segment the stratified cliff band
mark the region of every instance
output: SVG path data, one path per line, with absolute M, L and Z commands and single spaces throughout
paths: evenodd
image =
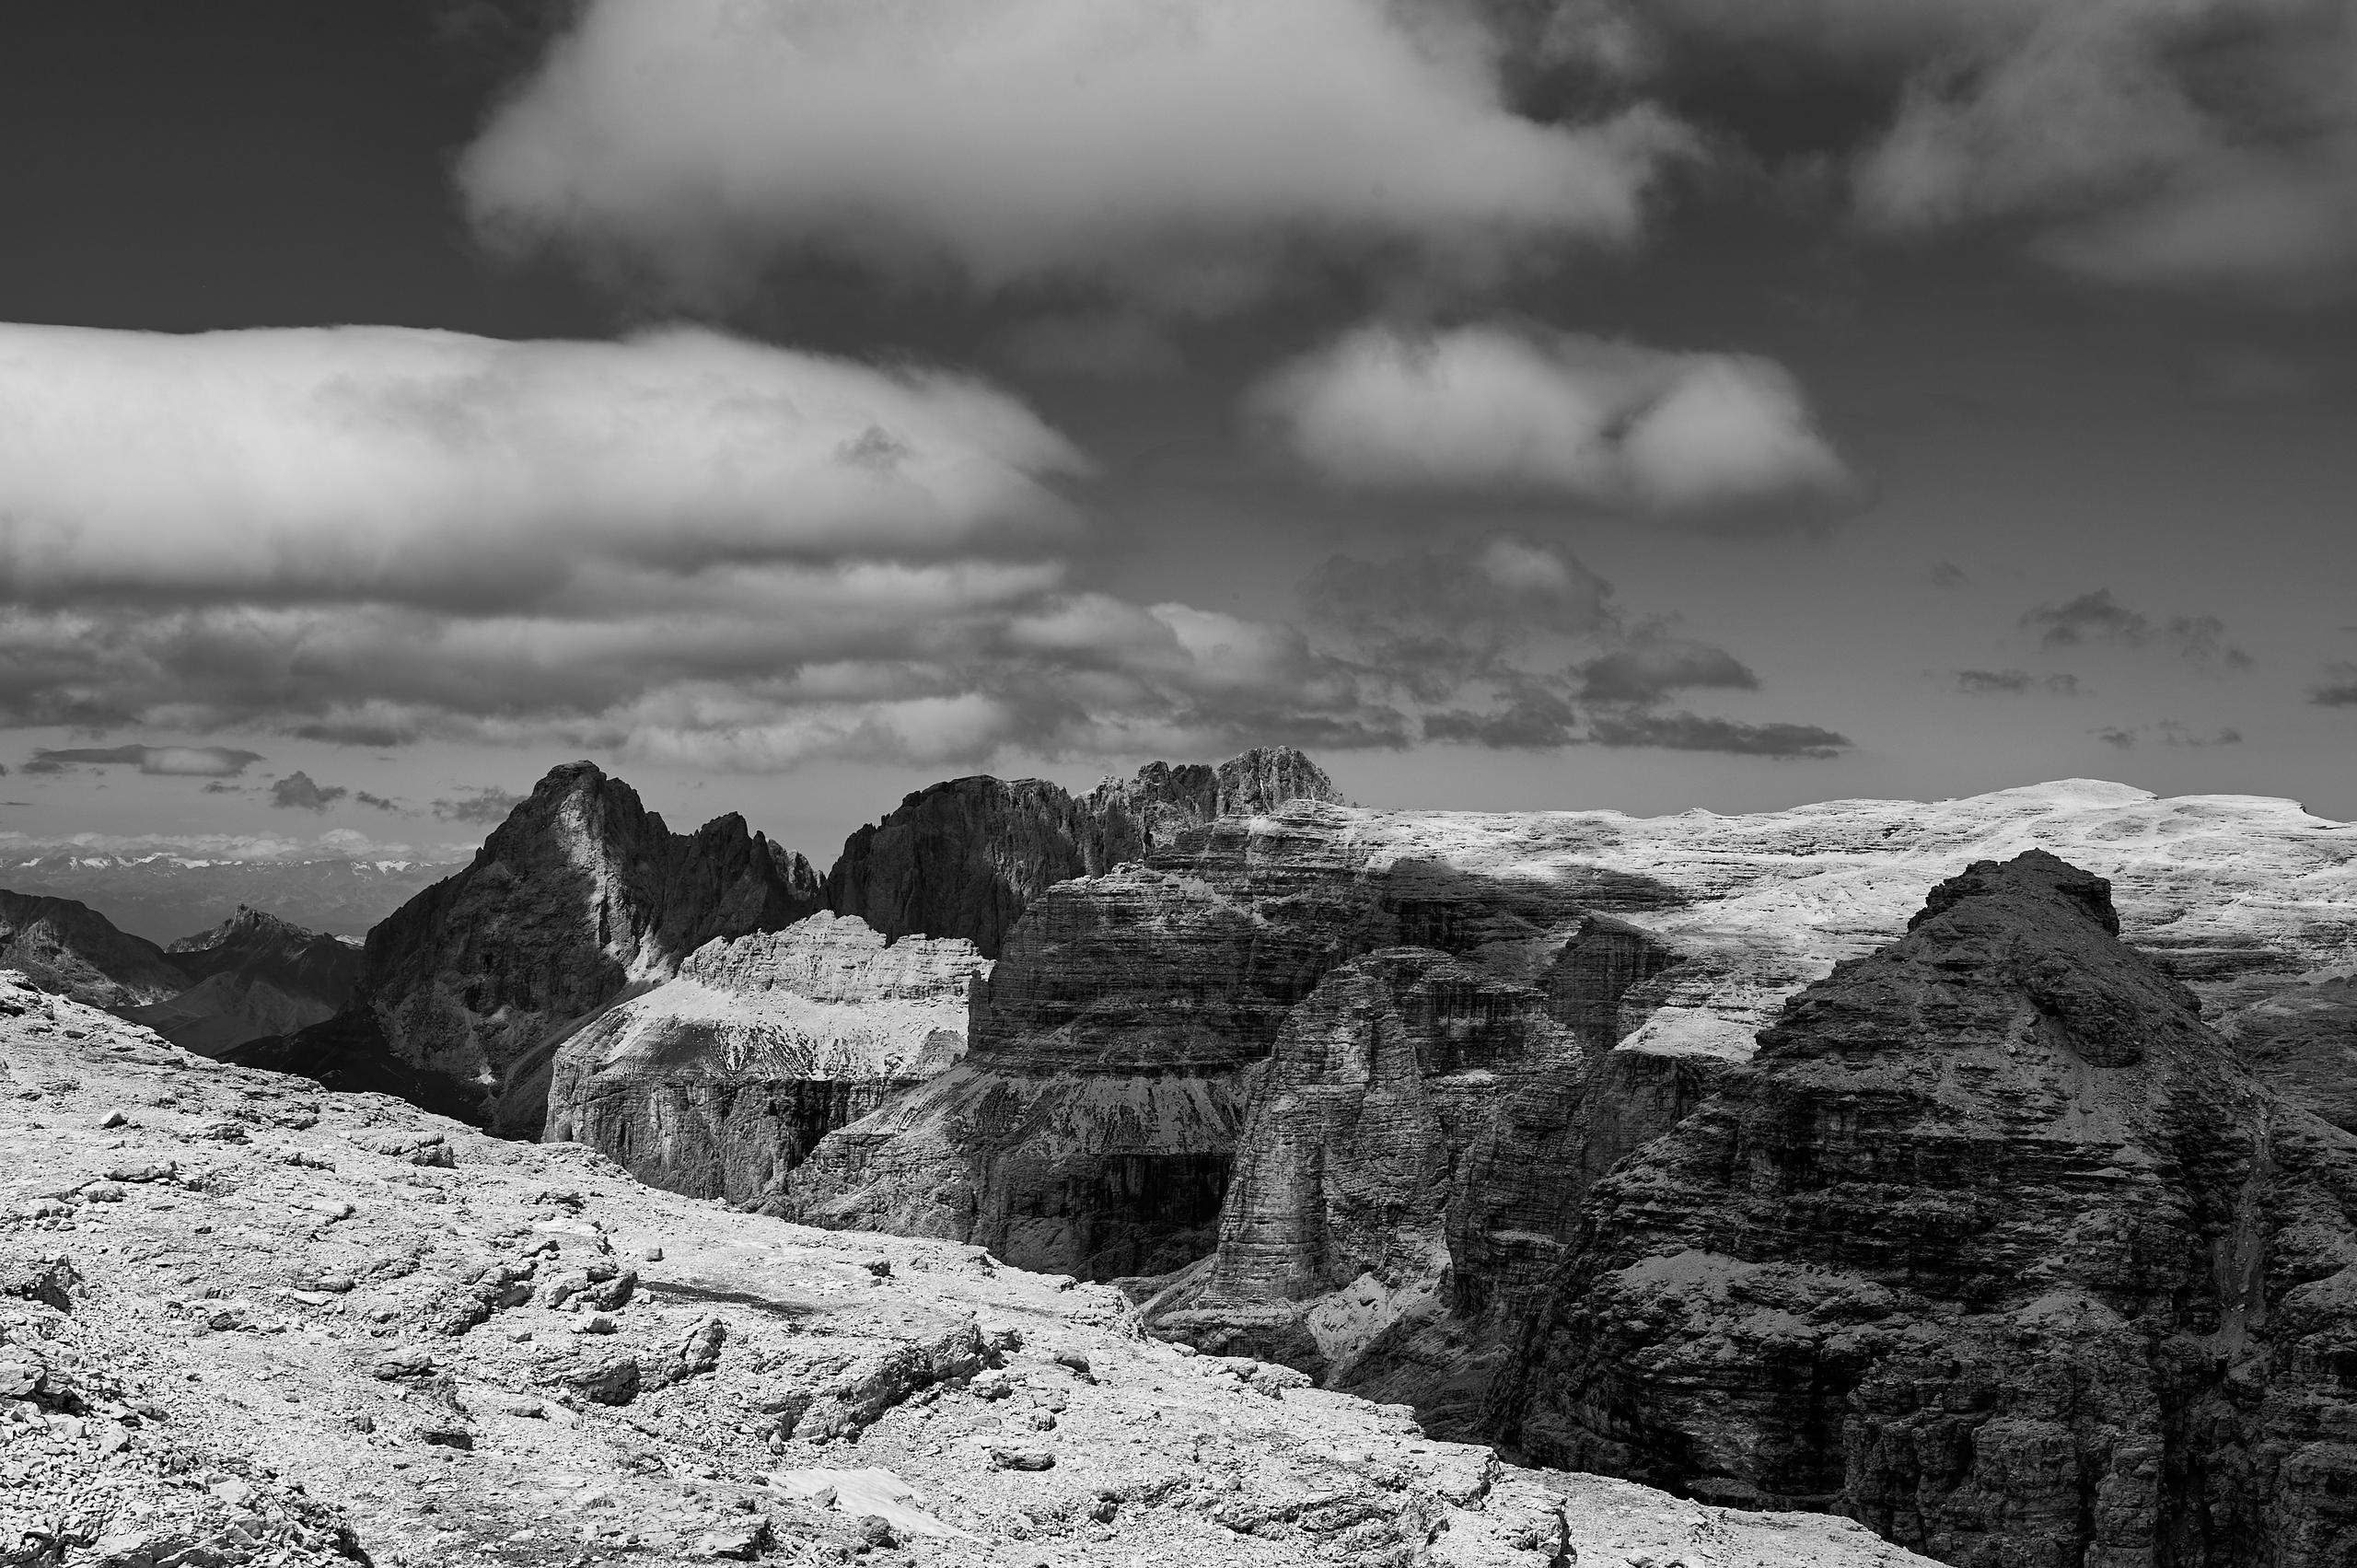
M 1611 1473 L 1745 1507 L 1833 1510 L 1960 1568 L 2034 1563 L 2259 1565 L 2344 1562 L 2357 1551 L 2357 1410 L 2347 1377 L 2357 1346 L 2357 1141 L 2258 1085 L 2203 1020 L 2195 995 L 2120 939 L 2109 884 L 2038 851 L 1940 883 L 1903 938 L 1802 992 L 1761 1036 L 1757 1059 L 1705 1104 L 1596 1185 L 1564 1264 L 1498 1390 L 1496 1427 L 1537 1460 Z

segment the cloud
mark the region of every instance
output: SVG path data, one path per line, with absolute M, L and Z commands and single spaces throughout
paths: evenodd
M 2060 696 L 2076 696 L 2080 690 L 2076 676 L 2063 672 L 2038 678 L 2024 671 L 2012 669 L 1995 671 L 1977 669 L 1959 669 L 1953 672 L 1957 691 L 1966 694 L 1980 695 L 2022 695 L 2035 690 Z
M 558 244 L 674 299 L 727 300 L 778 258 L 816 252 L 906 276 L 951 273 L 982 290 L 1070 279 L 1187 309 L 1219 310 L 1257 296 L 1295 257 L 1396 253 L 1418 267 L 1492 269 L 1525 251 L 1632 236 L 1657 167 L 1689 140 L 1658 113 L 1642 107 L 1587 126 L 1540 124 L 1507 108 L 1499 78 L 1501 43 L 1468 7 L 1399 7 L 1373 0 L 592 0 L 459 163 L 459 184 L 479 231 L 510 249 Z
M 1759 683 L 1752 671 L 1724 649 L 1704 643 L 1655 633 L 1643 634 L 1628 645 L 1584 661 L 1577 669 L 1580 697 L 1591 703 L 1651 703 L 1676 691 L 1707 688 L 1756 691 Z
M 1826 759 L 1839 755 L 1853 744 L 1846 736 L 1817 726 L 1785 723 L 1750 724 L 1681 712 L 1660 714 L 1640 712 L 1598 717 L 1592 723 L 1592 738 L 1598 744 L 1621 747 L 1649 747 L 1783 758 Z
M 122 835 L 87 832 L 63 838 L 41 838 L 17 831 L 0 831 L 0 854 L 10 857 L 64 851 L 120 855 L 128 858 L 159 856 L 207 861 L 268 861 L 464 859 L 466 847 L 449 844 L 424 845 L 374 840 L 349 829 L 334 829 L 308 841 L 277 834 Z
M 1469 548 L 1407 552 L 1381 562 L 1337 554 L 1310 573 L 1298 590 L 1312 623 L 1336 633 L 1363 657 L 1397 673 L 1427 695 L 1439 696 L 1473 677 L 1494 674 L 1506 656 L 1540 638 L 1579 639 L 1618 628 L 1609 585 L 1568 553 L 1512 536 L 1498 536 Z
M 219 778 L 238 776 L 263 757 L 251 751 L 215 746 L 156 746 L 127 744 L 106 748 L 81 748 L 37 750 L 23 770 L 29 773 L 57 772 L 75 765 L 129 765 L 145 774 Z
M 2310 689 L 2308 700 L 2313 704 L 2332 707 L 2357 707 L 2357 663 L 2337 661 L 2327 666 L 2325 682 Z
M 454 799 L 434 799 L 431 808 L 435 817 L 441 820 L 493 825 L 504 820 L 526 796 L 491 784 L 466 791 Z
M 334 803 L 349 795 L 350 791 L 343 786 L 322 786 L 317 784 L 305 772 L 297 771 L 272 784 L 270 803 L 273 807 L 305 809 L 322 814 Z
M 1960 567 L 1950 562 L 1942 561 L 1933 563 L 1927 571 L 1926 578 L 1933 586 L 1943 588 L 1956 588 L 1968 586 L 1971 580 L 1968 575 Z
M 1850 745 L 1845 737 L 1815 726 L 1747 722 L 1658 710 L 1671 692 L 1694 690 L 1754 691 L 1760 684 L 1752 670 L 1723 647 L 1679 634 L 1660 620 L 1630 624 L 1614 602 L 1611 587 L 1561 548 L 1507 535 L 1476 542 L 1411 552 L 1380 562 L 1336 555 L 1305 579 L 1302 594 L 1313 625 L 1328 637 L 1368 703 L 1382 696 L 1413 719 L 1424 741 L 1547 750 L 1572 745 L 1657 746 L 1760 755 L 1826 756 Z
M 1372 323 L 1271 373 L 1250 396 L 1248 408 L 1300 461 L 1330 481 L 1350 485 L 1551 494 L 1654 512 L 1678 512 L 1847 491 L 1851 476 L 1817 428 L 1797 383 L 1772 361 L 1740 355 L 1672 353 L 1540 329 L 1477 325 L 1423 333 Z
M 18 603 L 52 603 L 61 593 L 99 591 L 171 598 L 348 599 L 482 609 L 538 605 L 614 575 L 859 554 L 929 556 L 1064 526 L 1067 511 L 1040 482 L 1085 467 L 1077 451 L 1014 400 L 979 382 L 940 372 L 892 371 L 679 329 L 611 343 L 517 343 L 392 328 L 263 330 L 188 335 L 0 326 L 0 582 Z
M 388 812 L 398 812 L 401 808 L 398 801 L 363 790 L 355 793 L 354 796 L 356 803 Z
M 2169 747 L 2200 749 L 2242 744 L 2245 738 L 2238 728 L 2224 726 L 2207 735 L 2198 734 L 2184 721 L 2165 719 L 2150 725 L 2106 727 L 2091 731 L 2106 743 L 2121 750 L 2133 749 L 2148 736 Z
M 2119 603 L 2107 589 L 2089 592 L 2059 605 L 2035 607 L 2021 617 L 2020 625 L 2040 631 L 2042 645 L 2059 649 L 2100 643 L 2130 647 L 2161 646 L 2194 663 L 2215 668 L 2244 669 L 2255 662 L 2246 651 L 2224 641 L 2224 622 L 2215 616 L 2177 616 L 2157 623 L 2151 617 Z
M 1637 77 L 1728 71 L 1812 82 L 1839 99 L 1887 102 L 1847 147 L 1857 215 L 1871 229 L 1901 237 L 2003 222 L 2026 230 L 2035 254 L 2089 277 L 2143 285 L 2340 287 L 2357 251 L 2357 13 L 2344 4 L 2279 0 L 1820 0 L 1747 6 L 1718 0 L 1653 0 L 1603 8 L 1640 40 L 1618 56 Z

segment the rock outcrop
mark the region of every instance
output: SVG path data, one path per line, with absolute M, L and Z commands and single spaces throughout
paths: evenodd
M 1507 1466 L 1488 1447 L 1429 1440 L 1399 1411 L 1312 1389 L 1286 1369 L 1142 1341 L 1113 1291 L 1012 1270 L 966 1246 L 825 1234 L 646 1188 L 586 1149 L 497 1141 L 399 1104 L 188 1056 L 144 1029 L 0 977 L 0 1561 L 23 1563 L 683 1562 L 737 1561 L 1232 1568 L 1537 1568 L 1678 1561 L 1771 1568 L 1930 1568 L 1840 1520 L 1743 1515 L 1612 1480 Z
M 1595 909 L 1655 910 L 1678 900 L 1657 882 L 1573 863 L 1471 873 L 1360 833 L 1360 813 L 1299 799 L 1271 815 L 1219 819 L 1131 866 L 1047 889 L 1015 928 L 977 1014 L 970 1054 L 959 1065 L 827 1139 L 790 1180 L 795 1214 L 819 1223 L 959 1237 L 1027 1265 L 1100 1278 L 1163 1274 L 1213 1250 L 1237 1135 L 1257 1074 L 1292 1013 L 1339 964 L 1382 948 L 1411 946 L 1470 956 L 1495 978 L 1538 985 L 1582 936 Z
M 807 863 L 749 830 L 740 816 L 722 816 L 691 834 L 675 834 L 627 785 L 584 761 L 554 769 L 489 837 L 467 869 L 416 896 L 368 934 L 355 1017 L 319 1026 L 318 1047 L 345 1061 L 377 1049 L 395 1062 L 467 1087 L 478 1099 L 475 1119 L 514 1136 L 537 1136 L 544 1121 L 549 1057 L 562 1030 L 625 991 L 667 980 L 688 955 L 712 939 L 777 928 L 814 912 L 820 889 Z M 275 1052 L 295 1071 L 306 1071 L 308 1044 L 301 1035 Z
M 966 1051 L 970 997 L 992 967 L 967 940 L 907 937 L 889 943 L 859 919 L 821 912 L 783 930 L 709 942 L 686 959 L 676 978 L 599 1011 L 566 1036 L 553 1056 L 545 1140 L 579 1142 L 601 1152 L 651 1185 L 750 1207 L 782 1199 L 785 1176 L 824 1134 L 873 1110 L 887 1093 L 920 1083 L 954 1064 Z
M 99 912 L 74 900 L 0 891 L 0 964 L 26 974 L 41 988 L 94 1006 L 133 1006 L 158 1002 L 188 987 L 189 980 L 155 944 L 122 932 Z
M 1130 781 L 1107 780 L 1080 799 L 1049 782 L 975 776 L 943 783 L 909 796 L 887 818 L 853 834 L 826 881 L 827 907 L 860 918 L 887 935 L 962 936 L 994 959 L 1027 905 L 1057 881 L 1100 874 L 1168 843 L 1181 832 L 1221 818 L 1265 813 L 1293 799 L 1337 801 L 1340 797 L 1324 772 L 1296 749 L 1257 749 L 1219 765 L 1148 763 Z
M 1308 805 L 1190 834 L 1133 867 L 1051 888 L 1016 927 L 977 1016 L 968 1061 L 827 1138 L 790 1182 L 797 1214 L 815 1222 L 975 1239 L 1034 1266 L 1130 1282 L 1159 1330 L 1208 1348 L 1281 1357 L 1349 1390 L 1410 1402 L 1451 1430 L 1474 1419 L 1480 1384 L 1562 1261 L 1586 1188 L 1707 1100 L 1751 1056 L 1755 1033 L 1797 989 L 1900 933 L 1923 888 L 1976 858 L 2048 843 L 2114 873 L 2121 919 L 2295 1097 L 2347 1115 L 2345 958 L 2357 938 L 2357 838 L 2284 802 L 2235 796 L 2163 800 L 2119 785 L 2073 782 L 1936 804 L 1853 801 L 1745 818 L 1376 811 Z M 1248 1215 L 1232 1172 L 1269 1158 L 1247 1134 L 1279 1035 L 1338 965 L 1399 945 L 1455 956 L 1497 984 L 1528 986 L 1583 1045 L 1585 1067 L 1505 1095 L 1452 1179 L 1443 1246 L 1306 1296 L 1220 1266 L 1221 1238 Z
M 2357 1410 L 2346 1376 L 2357 1346 L 2357 1141 L 2258 1083 L 2203 1018 L 2196 993 L 2119 938 L 2111 885 L 2040 851 L 1980 864 L 1937 886 L 1902 938 L 1801 992 L 1712 1098 L 1595 1185 L 1568 1259 L 1499 1389 L 1493 1419 L 1523 1453 L 1746 1507 L 1835 1511 L 1959 1568 L 2026 1563 L 2311 1564 L 2345 1561 L 2357 1550 Z
M 351 1003 L 361 970 L 362 952 L 357 944 L 300 928 L 261 911 L 244 907 L 216 929 L 176 941 L 168 949 L 168 962 L 188 977 L 189 987 L 163 1002 L 117 1010 L 200 1055 L 217 1056 L 250 1041 L 293 1033 L 332 1017 Z

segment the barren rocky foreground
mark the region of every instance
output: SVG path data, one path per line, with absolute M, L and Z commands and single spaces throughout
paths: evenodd
M 0 1564 L 403 1564 L 874 1561 L 973 1564 L 1417 1563 L 1659 1568 L 1922 1562 L 1842 1519 L 1698 1506 L 1631 1483 L 1504 1466 L 1485 1447 L 1425 1440 L 1404 1411 L 1309 1388 L 1297 1372 L 1149 1342 L 1112 1289 L 1008 1269 L 970 1245 L 817 1231 L 643 1187 L 586 1148 L 498 1142 L 398 1101 L 196 1058 L 143 1028 L 0 974 Z

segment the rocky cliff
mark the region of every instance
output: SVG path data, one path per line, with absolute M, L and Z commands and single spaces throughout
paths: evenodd
M 122 932 L 99 913 L 73 900 L 0 890 L 0 964 L 23 973 L 42 989 L 99 1007 L 132 1006 L 161 1001 L 189 986 L 189 980 L 155 944 Z
M 858 919 L 820 912 L 784 930 L 710 942 L 688 958 L 676 978 L 598 1012 L 564 1037 L 552 1059 L 546 1141 L 574 1141 L 597 1149 L 652 1185 L 752 1207 L 782 1197 L 785 1176 L 824 1134 L 873 1110 L 888 1092 L 912 1086 L 951 1066 L 966 1051 L 969 997 L 991 970 L 969 941 L 907 937 L 890 943 Z
M 1242 1120 L 1259 1072 L 1291 1014 L 1340 963 L 1379 949 L 1410 945 L 1473 957 L 1492 977 L 1535 986 L 1549 979 L 1596 909 L 1652 910 L 1678 900 L 1651 879 L 1572 863 L 1470 872 L 1363 831 L 1364 813 L 1299 799 L 1269 815 L 1221 819 L 1109 875 L 1054 885 L 1034 901 L 1010 938 L 976 1016 L 970 1052 L 960 1065 L 828 1138 L 790 1182 L 795 1213 L 820 1222 L 972 1238 L 1025 1265 L 1102 1277 L 1167 1273 L 1212 1251 Z
M 831 911 L 858 916 L 883 934 L 965 937 L 989 958 L 999 956 L 1008 932 L 1031 900 L 1056 882 L 1101 873 L 1143 856 L 1188 830 L 1224 817 L 1266 812 L 1292 799 L 1339 800 L 1326 773 L 1296 749 L 1256 749 L 1218 765 L 1148 763 L 1130 781 L 1107 780 L 1079 799 L 1050 782 L 975 776 L 950 781 L 911 795 L 885 819 L 853 834 L 827 879 L 826 899 Z
M 2344 1374 L 2357 1345 L 2357 1142 L 2257 1082 L 2204 1019 L 2196 993 L 2119 938 L 2111 885 L 2039 851 L 1942 882 L 1898 941 L 1836 970 L 1793 999 L 1716 1095 L 1596 1184 L 1572 1249 L 1498 1393 L 1497 1425 L 1529 1455 L 1744 1506 L 1832 1510 L 1960 1568 L 2022 1563 L 2307 1564 L 2345 1561 L 2357 1548 L 2357 1411 Z
M 467 869 L 423 892 L 369 932 L 355 1016 L 319 1027 L 319 1050 L 343 1059 L 377 1048 L 395 1062 L 468 1088 L 477 1099 L 476 1118 L 512 1135 L 537 1136 L 544 1118 L 549 1060 L 557 1033 L 624 991 L 667 980 L 688 955 L 712 939 L 781 927 L 815 911 L 820 889 L 807 862 L 754 833 L 733 813 L 688 834 L 676 834 L 625 785 L 586 761 L 554 769 L 487 839 Z M 276 1053 L 292 1070 L 306 1071 L 307 1043 L 301 1036 Z
M 1444 1424 L 1472 1420 L 1484 1377 L 1562 1260 L 1586 1188 L 1703 1103 L 1753 1052 L 1753 1036 L 1799 988 L 1900 934 L 1924 887 L 1977 858 L 2048 843 L 2111 872 L 2125 929 L 2199 993 L 2289 1093 L 2346 1115 L 2351 1014 L 2340 975 L 2357 935 L 2357 836 L 2282 801 L 2224 796 L 2164 800 L 2117 785 L 2073 781 L 1946 803 L 1845 802 L 1746 818 L 1374 811 L 1308 805 L 1190 834 L 1133 867 L 1051 889 L 1016 927 L 978 1016 L 967 1062 L 826 1139 L 790 1183 L 798 1214 L 816 1221 L 975 1239 L 1033 1265 L 1099 1277 L 1159 1276 L 1134 1284 L 1160 1330 L 1208 1348 L 1280 1356 L 1345 1388 L 1412 1403 Z M 1443 1217 L 1411 1269 L 1404 1250 L 1317 1293 L 1228 1264 L 1224 1245 L 1278 1219 L 1255 1212 L 1256 1194 L 1374 1178 L 1298 1138 L 1261 1148 L 1263 1097 L 1287 1093 L 1262 1065 L 1323 981 L 1355 958 L 1397 946 L 1459 958 L 1494 986 L 1519 986 L 1582 1044 L 1584 1066 L 1503 1093 L 1452 1173 Z M 1395 1097 L 1422 1092 L 1405 1080 L 1317 1091 Z M 1420 1077 L 1369 1038 L 1353 1050 Z

